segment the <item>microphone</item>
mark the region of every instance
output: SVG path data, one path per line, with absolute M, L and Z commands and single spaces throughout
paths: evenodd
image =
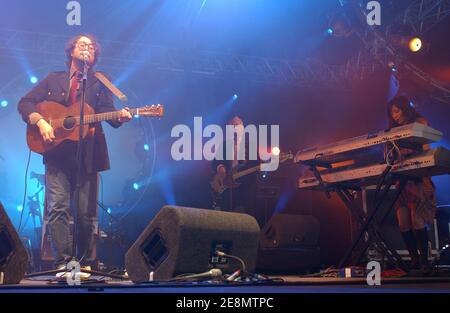
M 184 276 L 173 279 L 176 280 L 182 280 L 201 279 L 214 279 L 221 278 L 222 276 L 222 272 L 220 269 L 214 268 L 209 271 L 202 273 Z
M 89 51 L 85 50 L 80 52 L 80 55 L 82 59 L 84 64 L 83 65 L 83 73 L 82 80 L 85 81 L 87 80 L 88 70 L 90 66 L 90 61 L 89 63 L 90 58 L 90 54 Z
M 90 56 L 90 55 L 89 51 L 85 50 L 87 51 L 82 51 L 80 52 L 80 56 L 81 56 L 84 62 L 89 62 Z

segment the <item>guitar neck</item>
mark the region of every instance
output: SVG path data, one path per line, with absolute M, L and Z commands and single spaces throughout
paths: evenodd
M 259 165 L 252 167 L 242 171 L 238 172 L 232 175 L 234 180 L 258 171 L 260 171 L 261 167 L 262 166 Z
M 261 171 L 261 164 L 260 164 L 253 167 L 238 172 L 233 174 L 232 177 L 235 180 L 255 172 Z M 289 159 L 292 159 L 293 157 L 293 156 L 290 152 L 289 154 L 285 154 L 281 155 L 279 162 L 282 163 Z
M 85 115 L 84 118 L 84 124 L 94 123 L 98 122 L 111 120 L 118 119 L 120 116 L 120 111 L 112 111 L 114 112 L 109 112 L 93 114 Z M 132 116 L 137 115 L 139 115 L 139 108 L 131 108 L 133 109 L 129 109 L 129 111 Z M 79 125 L 79 118 L 77 118 L 77 121 Z

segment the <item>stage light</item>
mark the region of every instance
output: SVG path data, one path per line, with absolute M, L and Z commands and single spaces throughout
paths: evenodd
M 406 51 L 416 53 L 420 51 L 424 53 L 425 48 L 429 48 L 424 39 L 417 36 L 411 35 L 412 31 L 408 28 L 404 29 L 399 28 L 395 34 L 390 34 L 388 38 L 389 42 L 398 48 L 406 52 Z
M 17 205 L 16 209 L 17 207 L 17 211 L 21 212 L 23 210 L 23 206 L 21 205 Z
M 420 38 L 418 37 L 414 37 L 409 41 L 408 45 L 411 52 L 417 52 L 421 49 L 422 45 L 422 42 Z
M 273 147 L 272 150 L 272 154 L 276 156 L 278 156 L 280 154 L 280 150 L 279 147 Z
M 150 148 L 148 144 L 144 144 L 144 149 L 145 151 L 149 151 Z
M 137 114 L 136 114 L 132 117 L 137 118 L 141 117 Z
M 111 208 L 108 208 L 107 211 L 108 214 L 111 214 L 112 211 Z
M 32 76 L 30 77 L 30 81 L 32 84 L 36 84 L 38 82 L 38 78 L 36 76 Z
M 134 190 L 138 190 L 139 188 L 139 184 L 137 183 L 133 183 L 133 188 Z
M 332 36 L 334 32 L 332 28 L 330 26 L 327 30 L 327 34 L 331 36 Z
M 267 178 L 267 174 L 265 171 L 262 175 L 263 180 L 264 179 Z
M 0 102 L 0 106 L 3 107 L 7 107 L 8 105 L 8 101 L 7 100 L 3 100 Z
M 234 99 L 232 100 L 236 100 L 238 97 L 237 93 L 236 95 L 235 93 L 232 98 Z

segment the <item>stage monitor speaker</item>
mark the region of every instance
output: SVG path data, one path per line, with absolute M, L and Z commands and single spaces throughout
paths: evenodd
M 125 266 L 131 281 L 138 282 L 153 280 L 158 281 L 167 280 L 182 274 L 206 272 L 212 268 L 219 268 L 224 273 L 230 273 L 240 268 L 240 263 L 234 259 L 216 256 L 214 251 L 219 250 L 227 254 L 239 257 L 244 261 L 247 271 L 254 272 L 260 230 L 257 222 L 252 216 L 245 214 L 175 206 L 164 206 L 142 233 L 125 255 Z
M 18 284 L 23 278 L 26 272 L 28 266 L 29 258 L 26 250 L 9 218 L 8 217 L 1 203 L 0 204 L 0 284 Z
M 257 271 L 264 273 L 277 273 L 282 274 L 301 273 L 310 270 L 317 270 L 320 266 L 320 248 L 318 244 L 320 229 L 320 225 L 317 219 L 312 216 L 304 215 L 282 214 L 275 214 L 269 221 L 262 230 L 260 236 L 260 244 L 258 252 L 257 263 L 256 267 Z
M 261 232 L 260 245 L 263 248 L 291 248 L 317 245 L 320 231 L 320 225 L 317 219 L 312 216 L 306 215 L 282 214 L 275 214 L 263 228 Z

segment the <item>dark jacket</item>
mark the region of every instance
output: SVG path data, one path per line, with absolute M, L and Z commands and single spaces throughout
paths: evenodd
M 224 165 L 227 171 L 230 171 L 232 168 L 232 161 L 226 160 L 227 148 L 228 145 L 234 148 L 234 141 L 232 140 L 230 141 L 223 141 L 221 145 L 219 146 L 214 159 L 212 161 L 212 168 L 215 174 L 219 165 Z M 240 171 L 244 170 L 257 165 L 260 164 L 260 160 L 249 160 L 249 145 L 246 141 L 245 150 L 245 160 L 239 160 L 237 167 L 235 170 Z M 221 156 L 221 160 L 220 157 L 218 157 Z
M 69 72 L 60 71 L 62 72 L 51 72 L 46 78 L 42 80 L 29 92 L 25 96 L 21 98 L 18 104 L 18 109 L 24 121 L 28 123 L 30 114 L 36 111 L 35 105 L 43 101 L 53 101 L 69 107 L 68 95 L 69 91 Z M 85 139 L 83 158 L 84 168 L 87 173 L 91 173 L 106 170 L 110 168 L 107 146 L 105 136 L 100 122 L 90 126 L 95 128 L 94 134 L 90 133 Z M 86 91 L 86 103 L 90 105 L 96 113 L 110 112 L 116 110 L 113 104 L 113 95 L 95 76 L 95 72 L 89 72 L 87 80 Z M 43 163 L 54 162 L 64 163 L 75 159 L 77 146 L 76 142 L 69 141 L 65 141 L 47 153 L 43 157 Z M 110 125 L 116 128 L 122 124 L 117 121 L 107 121 Z M 78 101 L 81 94 L 81 86 L 78 95 Z
M 222 210 L 253 214 L 255 211 L 255 206 L 257 187 L 257 173 L 253 173 L 236 180 L 241 185 L 232 191 L 232 199 L 230 199 L 229 190 L 225 191 L 219 199 L 213 199 Z M 249 160 L 249 145 L 246 141 L 245 152 L 245 160 L 239 160 L 235 169 L 232 168 L 232 161 L 226 160 L 227 144 L 228 143 L 230 147 L 234 147 L 234 141 L 224 141 L 218 148 L 216 154 L 216 158 L 212 160 L 212 167 L 214 174 L 217 172 L 217 167 L 220 165 L 224 165 L 228 174 L 232 170 L 238 171 L 239 172 L 260 164 L 261 160 Z M 222 155 L 222 160 L 216 159 L 221 157 Z

